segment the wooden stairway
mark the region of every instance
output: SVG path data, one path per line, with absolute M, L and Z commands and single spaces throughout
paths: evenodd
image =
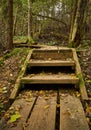
M 34 50 L 28 63 L 28 69 L 30 66 L 30 73 L 29 75 L 29 70 L 28 72 L 27 70 L 28 74 L 25 74 L 25 76 L 21 78 L 21 83 L 30 84 L 78 84 L 79 80 L 76 74 L 75 73 L 75 61 L 73 60 L 72 51 L 71 49 L 66 50 L 64 49 L 58 49 L 60 50 L 54 49 L 51 50 L 47 49 L 46 50 L 40 49 L 36 49 L 38 50 Z M 74 67 L 74 73 L 66 73 L 66 70 L 65 73 L 61 72 L 61 67 L 63 70 L 62 66 L 63 68 L 64 66 L 64 71 L 67 66 L 69 70 L 69 68 L 73 69 Z M 54 67 L 55 71 L 56 71 L 57 67 L 60 67 L 60 69 L 59 71 L 58 69 L 56 73 L 52 72 L 51 73 L 50 67 Z M 44 68 L 43 67 L 47 68 L 49 72 L 45 71 L 45 68 L 43 72 L 42 72 L 40 68 Z M 36 72 L 31 74 L 31 71 L 33 67 L 34 69 L 35 67 Z M 37 73 L 37 70 L 38 69 L 40 69 L 40 72 Z M 36 66 L 37 68 L 36 70 Z
M 8 124 L 5 118 L 5 117 L 1 120 L 0 125 L 0 129 L 5 130 L 90 130 L 86 120 L 83 108 L 79 98 L 77 98 L 74 91 L 76 91 L 74 88 L 80 89 L 79 90 L 82 99 L 88 99 L 84 84 L 82 85 L 83 81 L 82 77 L 80 80 L 79 75 L 81 72 L 76 53 L 74 49 L 64 48 L 57 48 L 55 47 L 51 48 L 47 47 L 49 48 L 34 49 L 28 56 L 18 78 L 16 82 L 15 87 L 11 94 L 10 99 L 15 99 L 19 89 L 22 85 L 25 89 L 28 84 L 30 90 L 22 92 L 19 97 L 15 100 L 10 108 L 7 112 L 6 115 L 12 112 L 12 108 L 16 113 L 17 109 L 21 116 L 17 121 L 15 124 L 9 123 Z M 46 85 L 46 90 L 40 90 L 39 92 L 35 90 L 31 91 L 31 86 L 35 86 L 33 85 Z M 50 86 L 51 85 L 55 84 L 55 90 L 47 90 Z M 72 84 L 73 88 L 69 89 L 66 88 L 70 86 Z M 62 86 L 63 85 L 68 86 L 65 88 L 61 88 Z M 70 93 L 71 89 L 75 90 Z M 57 90 L 57 86 L 58 84 L 59 88 Z

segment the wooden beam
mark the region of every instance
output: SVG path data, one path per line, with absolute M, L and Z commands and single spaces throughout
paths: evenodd
M 50 60 L 52 61 L 44 60 L 30 60 L 28 63 L 29 66 L 75 66 L 75 62 L 73 61 L 67 61 L 63 60 L 65 61 L 57 60 Z
M 79 80 L 76 76 L 70 75 L 66 75 L 68 74 L 64 75 L 59 75 L 53 74 L 55 75 L 51 74 L 53 75 L 46 75 L 38 74 L 40 75 L 35 74 L 37 75 L 32 75 L 21 78 L 21 83 L 24 84 L 76 84 L 80 81 Z
M 72 49 L 73 53 L 73 58 L 75 62 L 76 66 L 75 65 L 76 69 L 76 75 L 78 76 L 79 80 L 79 86 L 82 99 L 87 100 L 88 100 L 88 97 L 85 85 L 82 74 L 80 65 L 78 59 L 75 49 Z

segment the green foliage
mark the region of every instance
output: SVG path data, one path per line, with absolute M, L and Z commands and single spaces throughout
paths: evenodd
M 3 57 L 1 60 L 0 58 L 0 67 L 3 66 L 4 62 L 4 61 Z
M 68 45 L 69 48 L 72 48 L 73 43 L 71 41 Z
M 23 49 L 19 48 L 15 48 L 14 50 L 9 53 L 8 52 L 5 56 L 4 54 L 4 59 L 6 59 L 14 55 L 18 55 L 22 53 L 23 51 Z
M 55 44 L 55 41 L 51 41 L 46 44 L 51 46 Z
M 14 36 L 13 40 L 15 41 L 13 42 L 21 43 L 25 43 L 27 41 L 27 37 L 25 36 Z
M 28 40 L 28 43 L 34 43 L 34 41 L 32 37 L 31 36 Z
M 25 49 L 21 48 L 17 48 L 13 49 L 10 53 L 8 53 L 2 57 L 5 59 L 9 58 L 14 55 L 15 55 L 15 56 L 23 54 L 27 54 L 28 50 L 29 52 L 29 48 L 27 49 L 26 47 Z

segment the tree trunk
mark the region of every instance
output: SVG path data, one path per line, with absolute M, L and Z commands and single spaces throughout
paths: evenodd
M 75 19 L 77 10 L 77 6 L 78 0 L 72 0 L 71 9 L 71 16 L 70 25 L 70 29 L 69 40 L 70 42 L 72 38 L 73 28 Z
M 17 6 L 14 19 L 13 31 L 13 35 L 17 34 L 16 33 L 16 30 L 17 18 L 19 6 Z
M 11 49 L 12 49 L 13 45 L 13 0 L 8 0 L 8 47 L 6 48 Z
M 83 32 L 84 22 L 84 18 L 87 5 L 89 0 L 75 0 L 74 3 L 74 7 L 75 7 L 72 15 L 72 19 L 70 32 L 69 39 L 69 44 L 73 45 L 72 46 L 72 47 L 76 47 L 79 46 L 81 40 L 83 36 Z
M 31 0 L 28 0 L 28 41 L 30 41 L 30 37 L 32 36 L 32 8 L 31 5 L 32 7 L 31 3 L 32 4 Z

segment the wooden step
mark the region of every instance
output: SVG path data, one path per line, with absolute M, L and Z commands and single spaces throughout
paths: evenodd
M 47 101 L 46 98 L 46 97 L 41 96 L 39 97 L 38 98 L 36 102 L 35 106 L 27 123 L 28 124 L 29 124 L 26 129 L 27 130 L 55 130 L 55 126 L 56 122 L 55 123 L 56 119 L 56 108 L 57 102 L 56 104 L 57 100 L 57 92 L 53 92 L 52 94 L 48 94 L 47 97 Z M 52 95 L 53 93 L 53 97 Z
M 79 80 L 75 75 L 67 74 L 49 74 L 51 75 L 45 74 L 31 74 L 25 77 L 21 78 L 21 83 L 32 84 L 77 84 Z
M 28 65 L 33 66 L 75 66 L 75 62 L 74 61 L 70 61 L 64 60 L 66 61 L 56 60 L 30 60 L 28 63 Z
M 46 48 L 43 48 L 39 49 L 34 49 L 31 56 L 31 59 L 42 60 L 50 60 L 48 59 L 55 60 L 63 60 L 63 61 L 68 59 L 73 60 L 73 56 L 72 49 L 62 49 L 56 48 L 54 49 L 50 48 L 52 49 L 48 48 L 50 49 Z
M 62 94 L 64 95 L 60 96 L 60 130 L 90 130 L 87 122 L 86 119 L 82 105 L 79 99 L 74 96 L 66 95 Z

